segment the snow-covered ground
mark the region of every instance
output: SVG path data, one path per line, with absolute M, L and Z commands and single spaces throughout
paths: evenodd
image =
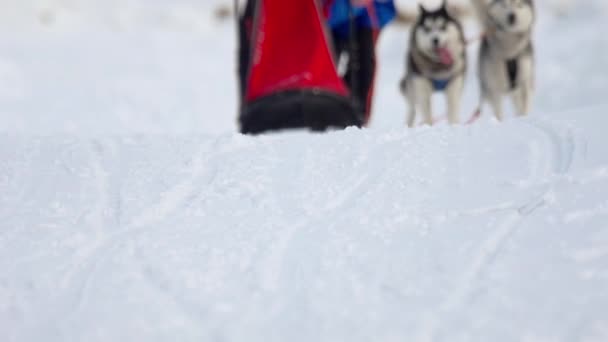
M 608 36 L 598 32 L 608 18 L 608 5 L 602 0 L 571 3 L 555 0 L 541 4 L 537 34 L 538 94 L 533 115 L 499 124 L 486 117 L 471 126 L 404 129 L 405 105 L 395 86 L 403 70 L 407 31 L 398 27 L 389 28 L 382 37 L 380 73 L 372 127 L 325 134 L 298 132 L 252 138 L 235 134 L 234 35 L 232 23 L 215 21 L 211 13 L 217 1 L 1 0 L 0 25 L 0 341 L 573 341 L 596 342 L 608 341 L 608 161 L 606 128 L 608 124 Z M 473 69 L 463 104 L 463 116 L 472 111 L 477 99 Z M 470 36 L 476 34 L 475 24 L 467 24 Z

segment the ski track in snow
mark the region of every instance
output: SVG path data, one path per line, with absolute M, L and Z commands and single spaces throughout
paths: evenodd
M 289 253 L 289 245 L 295 238 L 298 232 L 303 229 L 313 227 L 327 220 L 326 214 L 331 214 L 334 221 L 339 222 L 342 215 L 340 209 L 344 208 L 353 203 L 365 192 L 369 191 L 375 180 L 380 179 L 381 175 L 386 170 L 380 170 L 375 167 L 373 176 L 368 173 L 361 175 L 354 173 L 346 183 L 352 185 L 330 198 L 324 206 L 319 210 L 303 213 L 306 218 L 297 222 L 290 222 L 287 216 L 283 224 L 284 228 L 277 239 L 274 247 L 267 257 L 265 264 L 265 271 L 263 272 L 262 279 L 263 288 L 269 291 L 277 291 L 281 270 L 285 268 L 284 263 L 289 259 L 285 256 Z M 370 158 L 370 154 L 382 148 L 386 143 L 382 143 L 372 147 L 366 146 L 358 156 L 358 162 L 362 164 L 368 163 Z M 315 159 L 311 151 L 307 151 L 305 161 L 305 168 L 301 174 L 313 174 Z M 275 183 L 275 198 L 279 198 L 286 189 Z M 278 168 L 279 160 L 275 158 L 273 164 Z
M 214 160 L 235 150 L 231 149 L 213 152 L 205 145 L 192 155 L 186 178 L 165 190 L 157 201 L 141 209 L 123 226 L 121 217 L 108 214 L 120 215 L 120 191 L 116 192 L 116 170 L 112 170 L 113 156 L 121 149 L 115 142 L 95 140 L 89 143 L 89 156 L 96 194 L 96 202 L 86 216 L 94 238 L 77 255 L 70 270 L 63 277 L 62 288 L 77 288 L 74 303 L 63 324 L 65 331 L 74 324 L 89 302 L 93 286 L 100 276 L 98 272 L 111 255 L 131 240 L 182 210 L 213 177 Z M 543 179 L 567 174 L 575 160 L 576 138 L 570 129 L 539 119 L 525 119 L 518 122 L 515 127 L 531 127 L 544 143 L 527 146 L 532 157 L 527 178 L 540 186 L 524 189 L 529 192 L 528 199 L 517 204 L 507 203 L 478 207 L 453 214 L 452 217 L 495 215 L 504 216 L 481 242 L 450 291 L 434 309 L 424 314 L 414 341 L 437 341 L 444 330 L 445 319 L 463 310 L 475 300 L 483 277 L 490 272 L 495 261 L 500 258 L 502 248 L 528 217 L 550 204 L 553 182 L 544 184 Z M 298 190 L 284 187 L 295 182 L 278 179 L 273 180 L 273 201 L 279 211 L 273 215 L 274 224 L 281 226 L 269 250 L 260 256 L 259 265 L 261 289 L 268 293 L 275 293 L 290 285 L 287 272 L 292 266 L 302 233 L 306 233 L 327 221 L 330 215 L 333 222 L 340 222 L 350 206 L 382 183 L 378 181 L 386 178 L 387 169 L 382 167 L 384 163 L 373 163 L 370 157 L 377 155 L 393 142 L 389 140 L 361 148 L 357 156 L 359 165 L 365 165 L 366 173 L 353 172 L 345 182 L 349 187 L 332 195 L 322 206 L 307 207 L 305 203 L 295 203 L 289 195 Z M 205 310 L 180 296 L 164 279 L 166 275 L 144 265 L 142 272 L 143 277 L 153 284 L 187 315 L 201 319 L 206 315 Z M 312 149 L 307 149 L 300 161 L 295 157 L 285 160 L 281 159 L 281 152 L 273 147 L 269 169 L 278 174 L 287 162 L 297 168 L 302 167 L 295 175 L 313 175 L 317 167 Z M 285 303 L 278 301 L 268 311 L 277 315 Z M 321 240 L 325 236 L 315 234 Z M 298 216 L 304 218 L 293 221 Z
M 108 171 L 103 168 L 103 146 L 101 142 L 97 141 L 93 141 L 89 147 L 89 152 L 91 168 L 93 172 L 97 194 L 97 202 L 90 215 L 90 225 L 94 229 L 93 233 L 95 237 L 94 243 L 91 244 L 76 257 L 76 263 L 72 268 L 70 272 L 64 276 L 61 287 L 68 288 L 77 274 L 83 274 L 87 272 L 87 261 L 104 248 L 104 246 L 107 242 L 103 237 L 106 233 L 107 224 L 104 213 L 109 204 L 108 192 L 110 187 L 108 177 L 109 179 Z M 80 306 L 84 297 L 84 290 L 88 284 L 91 275 L 89 274 L 85 279 L 77 299 L 77 306 Z
M 208 161 L 218 155 L 205 156 L 208 152 L 206 148 L 194 154 L 190 171 L 190 176 L 172 187 L 162 194 L 160 199 L 156 204 L 145 209 L 123 228 L 116 232 L 103 235 L 104 222 L 103 211 L 108 205 L 108 198 L 107 193 L 110 186 L 108 182 L 108 171 L 102 168 L 101 163 L 104 146 L 101 142 L 97 141 L 93 143 L 92 153 L 93 167 L 97 186 L 99 200 L 94 212 L 97 239 L 95 244 L 89 247 L 89 251 L 85 255 L 78 258 L 80 261 L 76 267 L 74 272 L 70 272 L 64 282 L 64 287 L 68 287 L 74 278 L 85 277 L 77 292 L 78 296 L 72 315 L 77 316 L 87 302 L 91 285 L 100 266 L 117 246 L 125 243 L 128 239 L 133 238 L 136 234 L 144 232 L 151 225 L 163 221 L 178 209 L 186 204 L 191 195 L 201 187 L 202 178 L 206 175 L 206 168 L 213 164 Z
M 552 185 L 546 185 L 541 194 L 533 194 L 530 199 L 520 204 L 508 208 L 506 216 L 487 237 L 479 247 L 468 269 L 464 271 L 462 277 L 449 295 L 444 300 L 437 310 L 425 316 L 416 341 L 421 342 L 432 342 L 437 340 L 437 335 L 441 330 L 442 317 L 454 313 L 463 311 L 474 299 L 474 294 L 477 290 L 479 279 L 490 269 L 492 264 L 500 255 L 502 247 L 517 230 L 524 220 L 536 211 L 547 205 L 547 197 L 552 190 Z M 555 127 L 538 119 L 526 119 L 521 122 L 532 127 L 545 136 L 548 142 L 544 154 L 550 156 L 550 162 L 545 165 L 537 165 L 531 169 L 536 171 L 528 175 L 528 179 L 536 179 L 542 176 L 566 175 L 572 165 L 576 146 L 572 132 L 568 130 L 565 136 L 559 134 Z M 546 170 L 541 174 L 536 174 L 540 168 Z M 536 161 L 538 162 L 543 159 L 538 155 Z

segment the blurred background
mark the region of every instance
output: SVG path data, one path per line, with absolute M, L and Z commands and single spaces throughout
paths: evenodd
M 235 73 L 236 35 L 231 0 L 0 0 L 0 131 L 42 134 L 61 133 L 82 134 L 157 133 L 223 133 L 236 131 L 236 90 Z M 607 88 L 608 46 L 605 21 L 608 17 L 608 2 L 604 0 L 538 0 L 539 21 L 535 31 L 538 57 L 538 93 L 533 112 L 548 112 L 601 103 Z M 404 71 L 409 22 L 415 17 L 417 2 L 409 0 L 397 0 L 401 18 L 382 33 L 379 49 L 380 65 L 371 128 L 403 127 L 406 104 L 397 91 L 397 84 Z M 465 117 L 473 111 L 478 96 L 474 68 L 470 67 L 463 111 Z M 467 35 L 472 38 L 480 33 L 475 21 L 470 19 L 467 0 L 452 0 L 448 4 L 465 17 Z M 477 44 L 471 44 L 469 57 L 473 67 Z M 424 1 L 430 8 L 440 1 Z

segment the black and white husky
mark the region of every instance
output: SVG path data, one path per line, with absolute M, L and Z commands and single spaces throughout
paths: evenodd
M 430 11 L 420 5 L 420 14 L 416 23 L 412 28 L 406 65 L 406 74 L 400 84 L 401 91 L 408 101 L 409 109 L 407 124 L 411 127 L 415 124 L 417 108 L 421 110 L 426 124 L 433 125 L 432 100 L 433 92 L 445 92 L 447 100 L 448 121 L 452 124 L 459 123 L 459 110 L 466 70 L 466 44 L 461 23 L 447 11 L 445 0 L 439 9 Z
M 502 102 L 504 96 L 510 95 L 518 115 L 523 116 L 529 114 L 534 88 L 534 54 L 532 38 L 532 30 L 535 20 L 535 10 L 533 0 L 472 0 L 483 26 L 485 34 L 480 47 L 478 71 L 481 89 L 481 96 L 477 116 L 480 115 L 482 107 L 485 103 L 489 103 L 499 121 L 504 118 Z

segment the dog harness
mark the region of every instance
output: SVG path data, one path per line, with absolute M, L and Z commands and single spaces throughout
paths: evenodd
M 449 78 L 451 79 L 430 79 L 431 82 L 434 90 L 437 91 L 444 91 L 447 87 L 451 81 L 453 79 Z
M 454 77 L 452 77 L 445 79 L 438 79 L 427 76 L 425 77 L 431 82 L 433 90 L 438 92 L 446 90 L 450 83 Z M 419 75 L 424 76 L 417 64 L 413 56 L 410 53 L 409 63 L 413 73 Z M 432 65 L 435 71 L 439 71 L 450 67 L 445 65 L 432 61 Z
M 510 89 L 510 90 L 514 90 L 516 87 L 519 65 L 517 57 L 506 61 L 506 68 Z
M 514 90 L 517 86 L 519 72 L 519 68 L 520 58 L 526 54 L 533 54 L 533 49 L 532 45 L 529 41 L 528 44 L 518 55 L 511 59 L 507 59 L 505 62 L 506 71 L 508 78 L 510 90 Z

